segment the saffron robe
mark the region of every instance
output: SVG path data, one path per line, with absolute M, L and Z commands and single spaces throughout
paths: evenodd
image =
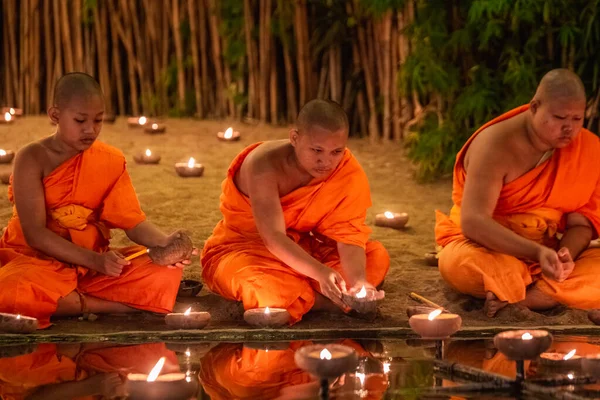
M 181 269 L 172 269 L 156 265 L 145 255 L 132 260 L 119 277 L 111 277 L 82 266 L 71 265 L 48 256 L 27 245 L 15 206 L 13 214 L 0 240 L 0 312 L 19 314 L 38 318 L 40 329 L 50 326 L 50 316 L 55 313 L 59 299 L 76 290 L 95 297 L 124 304 L 138 309 L 161 313 L 169 313 L 174 305 L 182 273 Z M 47 217 L 47 228 L 79 246 L 101 253 L 109 250 L 110 229 L 117 228 L 126 230 L 134 227 L 146 219 L 142 211 L 126 167 L 125 158 L 120 151 L 97 140 L 91 147 L 63 163 L 43 179 Z M 140 250 L 140 245 L 117 250 L 126 256 Z M 13 192 L 9 186 L 9 200 L 14 203 Z
M 305 276 L 298 273 L 274 256 L 265 246 L 258 232 L 252 213 L 250 199 L 239 191 L 233 181 L 245 158 L 261 143 L 257 143 L 243 150 L 233 161 L 222 184 L 220 207 L 223 217 L 205 244 L 201 257 L 204 281 L 210 290 L 230 300 L 242 301 L 245 309 L 268 306 L 287 309 L 291 316 L 291 323 L 298 322 L 313 306 L 318 284 Z M 382 282 L 389 268 L 390 261 L 388 253 L 380 243 L 368 240 L 371 229 L 365 224 L 366 212 L 371 205 L 369 185 L 366 175 L 350 151 L 346 150 L 339 165 L 326 180 L 299 188 L 280 198 L 288 236 L 315 258 L 329 267 L 343 274 L 337 249 L 337 242 L 359 246 L 365 249 L 367 258 L 366 279 L 376 287 Z
M 437 211 L 435 233 L 437 245 L 444 247 L 439 256 L 439 269 L 443 277 L 454 289 L 483 299 L 489 290 L 501 301 L 515 303 L 524 300 L 527 286 L 536 281 L 537 288 L 560 303 L 572 307 L 585 309 L 600 308 L 600 280 L 596 269 L 600 266 L 600 249 L 587 249 L 575 261 L 575 269 L 565 281 L 559 282 L 544 276 L 536 260 L 525 260 L 490 250 L 471 241 L 462 234 L 460 223 L 460 212 L 466 175 L 463 163 L 467 150 L 475 137 L 480 134 L 486 134 L 485 128 L 528 111 L 529 106 L 525 105 L 506 113 L 488 123 L 475 132 L 458 154 L 454 168 L 452 200 L 454 204 L 449 216 Z M 597 165 L 600 143 L 598 137 L 583 128 L 576 137 L 567 147 L 555 150 L 552 156 L 533 169 L 503 186 L 493 216 L 497 222 L 526 238 L 556 249 L 559 243 L 556 234 L 564 232 L 566 214 L 576 212 L 588 218 L 595 230 L 595 238 L 600 230 L 600 169 Z

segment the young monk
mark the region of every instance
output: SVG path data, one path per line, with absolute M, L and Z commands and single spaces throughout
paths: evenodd
M 20 314 L 38 318 L 40 328 L 49 327 L 51 316 L 73 316 L 85 313 L 121 313 L 144 310 L 166 314 L 173 309 L 182 273 L 182 267 L 190 261 L 179 262 L 176 269 L 152 264 L 147 254 L 128 262 L 125 257 L 146 247 L 165 246 L 177 237 L 177 232 L 169 237 L 148 221 L 142 211 L 126 168 L 125 158 L 120 151 L 96 140 L 102 127 L 104 100 L 98 83 L 91 76 L 81 73 L 71 73 L 62 77 L 56 84 L 53 104 L 48 110 L 49 117 L 58 127 L 54 134 L 25 146 L 16 154 L 9 200 L 14 203 L 14 212 L 0 241 L 0 312 Z M 123 229 L 132 241 L 141 245 L 118 250 L 109 249 L 110 231 L 113 227 Z
M 343 109 L 335 103 L 322 100 L 313 100 L 306 104 L 299 113 L 296 129 L 291 129 L 289 139 L 254 144 L 242 151 L 234 160 L 222 185 L 221 210 L 223 217 L 206 243 L 202 255 L 203 275 L 204 281 L 212 291 L 228 299 L 242 301 L 245 309 L 268 306 L 288 309 L 292 323 L 298 322 L 309 310 L 327 305 L 326 298 L 341 308 L 346 308 L 341 299 L 343 291 L 354 292 L 363 288 L 372 289 L 381 284 L 389 268 L 389 255 L 379 242 L 368 241 L 370 230 L 365 224 L 366 211 L 371 205 L 369 186 L 366 175 L 346 146 L 348 138 L 348 119 Z
M 463 293 L 485 299 L 485 312 L 491 317 L 508 304 L 514 303 L 532 310 L 545 310 L 560 304 L 585 309 L 600 307 L 600 282 L 598 271 L 600 264 L 600 249 L 587 249 L 591 239 L 597 237 L 600 226 L 600 169 L 597 164 L 600 142 L 596 136 L 582 127 L 586 105 L 585 90 L 579 77 L 567 69 L 552 70 L 543 77 L 531 102 L 507 113 L 486 124 L 475 133 L 458 154 L 454 170 L 453 195 L 454 206 L 449 216 L 437 213 L 436 240 L 443 249 L 439 257 L 439 269 L 444 279 L 453 287 Z

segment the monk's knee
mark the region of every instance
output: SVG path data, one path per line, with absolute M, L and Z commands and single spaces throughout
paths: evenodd
M 380 242 L 374 241 L 368 242 L 366 247 L 367 269 L 367 280 L 376 286 L 380 285 L 383 281 L 389 270 L 390 266 L 390 257 L 388 252 Z

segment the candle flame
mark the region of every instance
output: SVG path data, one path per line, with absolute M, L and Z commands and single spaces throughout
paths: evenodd
M 386 375 L 387 374 L 390 372 L 390 363 L 388 362 L 384 362 L 383 365 L 383 371 Z
M 440 308 L 433 311 L 428 315 L 428 320 L 432 321 L 436 318 L 441 314 L 442 314 L 443 310 L 443 309 Z
M 152 127 L 153 131 L 154 130 L 158 129 L 158 124 L 154 123 L 153 123 L 151 127 Z
M 191 353 L 189 349 L 187 349 L 185 353 L 186 356 L 189 357 L 191 356 Z
M 320 355 L 320 359 L 325 360 L 331 360 L 332 358 L 332 356 L 330 352 L 325 348 L 321 351 Z
M 528 332 L 527 332 L 523 334 L 521 338 L 523 339 L 521 340 L 532 340 L 533 338 L 533 336 Z
M 191 377 L 189 376 L 187 376 L 185 380 L 187 381 L 185 382 L 189 382 L 187 383 L 191 382 Z
M 149 157 L 153 154 L 152 153 L 150 149 L 146 149 L 145 154 L 148 158 Z
M 7 122 L 11 120 L 12 119 L 12 115 L 8 112 L 6 112 L 4 116 L 4 117 Z
M 394 218 L 394 214 L 391 212 L 390 211 L 386 211 L 384 214 L 384 216 L 388 219 L 392 219 Z
M 566 376 L 571 380 L 574 379 L 574 375 L 570 373 Z
M 358 299 L 365 298 L 367 296 L 367 292 L 365 286 L 363 285 L 360 291 L 356 294 L 356 298 L 360 298 Z
M 11 115 L 15 115 L 15 109 L 11 107 L 9 111 Z
M 188 316 L 189 314 L 190 316 L 191 310 L 192 309 L 190 306 L 184 313 L 184 315 Z
M 565 361 L 570 359 L 575 355 L 576 351 L 576 349 L 574 349 L 572 350 L 563 357 L 563 361 L 564 359 Z
M 160 373 L 165 363 L 166 357 L 161 357 L 151 371 L 147 379 L 147 382 L 153 382 L 156 380 Z
M 148 119 L 144 116 L 141 116 L 138 120 L 139 125 L 143 125 L 146 124 L 147 120 Z
M 266 314 L 270 314 L 271 312 L 268 306 L 265 308 L 265 309 L 264 313 Z
M 361 386 L 364 386 L 364 384 L 366 376 L 364 373 L 355 373 L 356 377 L 359 379 Z
M 231 139 L 233 136 L 233 130 L 230 126 L 225 132 L 224 134 L 224 138 L 227 139 Z
M 21 314 L 17 315 L 16 319 L 21 319 L 21 315 L 19 315 Z
M 5 150 L 1 149 L 0 150 L 0 156 L 5 156 L 7 154 Z
M 192 157 L 191 157 L 188 162 L 188 168 L 194 168 L 196 163 L 195 164 L 195 159 Z

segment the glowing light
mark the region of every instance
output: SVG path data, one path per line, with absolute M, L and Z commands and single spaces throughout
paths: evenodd
M 224 134 L 224 138 L 227 139 L 231 139 L 233 136 L 233 130 L 230 126 L 225 132 Z
M 367 292 L 365 286 L 363 285 L 360 291 L 356 294 L 356 298 L 357 298 L 361 299 L 366 297 L 367 296 Z
M 322 350 L 320 354 L 320 359 L 325 360 L 330 360 L 332 359 L 332 355 L 326 348 Z
M 392 219 L 394 218 L 394 214 L 391 212 L 390 211 L 386 211 L 384 214 L 384 216 L 388 219 Z
M 7 154 L 5 150 L 1 149 L 0 150 L 0 156 L 5 156 Z
M 145 154 L 148 158 L 149 157 L 153 154 L 152 153 L 150 149 L 146 149 Z
M 191 307 L 189 307 L 184 313 L 184 315 L 189 316 L 191 312 Z
M 7 122 L 12 120 L 12 115 L 8 112 L 6 112 L 4 116 L 4 117 Z
M 570 359 L 575 355 L 576 351 L 576 349 L 574 349 L 572 350 L 563 357 L 563 361 L 564 359 L 565 361 Z
M 387 374 L 390 372 L 390 363 L 388 362 L 384 362 L 383 365 L 383 371 L 386 375 Z
M 150 373 L 147 379 L 147 382 L 153 382 L 156 380 L 160 373 L 165 363 L 166 357 L 161 357 L 157 363 L 153 368 Z
M 17 315 L 16 319 L 21 319 L 20 313 L 19 315 Z
M 145 125 L 147 121 L 147 118 L 145 116 L 141 116 L 138 120 L 139 125 Z
M 533 336 L 528 332 L 527 332 L 523 334 L 521 338 L 523 340 L 532 340 L 533 338 Z
M 189 382 L 187 383 L 191 382 L 191 377 L 189 376 L 187 376 L 185 380 L 187 381 L 185 382 Z
M 188 162 L 188 168 L 194 168 L 196 163 L 194 158 L 192 157 L 191 157 Z
M 264 313 L 266 314 L 270 314 L 271 312 L 269 308 L 270 307 L 266 307 Z
M 157 130 L 158 128 L 158 124 L 154 123 L 151 125 L 151 127 L 153 130 Z
M 428 315 L 428 320 L 432 321 L 441 314 L 443 310 L 441 308 L 433 311 Z
M 574 379 L 574 375 L 570 373 L 566 376 L 571 380 Z
M 364 384 L 366 376 L 364 373 L 355 373 L 356 377 L 359 379 L 361 386 L 364 386 Z
M 186 357 L 190 357 L 191 355 L 191 353 L 189 349 L 185 352 Z
M 15 109 L 11 107 L 9 110 L 9 111 L 11 115 L 15 115 Z

